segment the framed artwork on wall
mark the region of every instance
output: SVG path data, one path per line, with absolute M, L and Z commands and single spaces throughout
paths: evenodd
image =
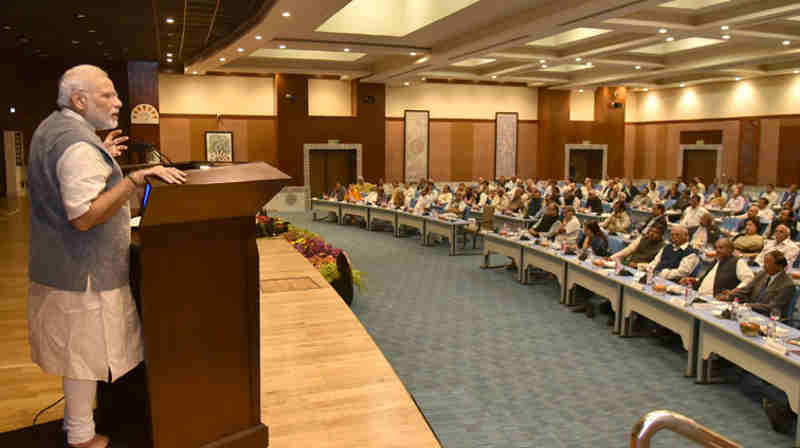
M 429 111 L 415 110 L 406 110 L 404 116 L 404 153 L 403 176 L 404 182 L 417 181 L 421 178 L 429 179 L 429 144 L 430 140 L 429 125 Z
M 516 176 L 517 172 L 518 132 L 518 113 L 514 112 L 496 112 L 495 127 L 496 144 L 495 149 L 495 178 Z
M 231 162 L 233 161 L 233 133 L 228 131 L 206 131 L 205 134 L 206 160 L 210 161 Z

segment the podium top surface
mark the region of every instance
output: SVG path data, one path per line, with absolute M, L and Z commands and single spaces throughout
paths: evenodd
M 292 178 L 277 169 L 263 162 L 187 170 L 187 181 L 183 184 L 168 184 L 156 178 L 148 178 L 151 188 L 147 205 L 141 220 L 141 227 L 145 228 L 160 225 L 252 216 L 282 188 Z

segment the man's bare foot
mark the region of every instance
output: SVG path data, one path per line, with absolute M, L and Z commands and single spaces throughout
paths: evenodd
M 86 442 L 79 444 L 73 445 L 69 445 L 70 448 L 105 448 L 109 446 L 110 441 L 109 437 L 102 435 L 96 434 L 94 438 Z

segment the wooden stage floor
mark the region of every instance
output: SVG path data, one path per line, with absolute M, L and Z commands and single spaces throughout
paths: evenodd
M 262 421 L 269 427 L 270 447 L 440 447 L 439 443 L 391 366 L 356 317 L 312 265 L 282 239 L 262 239 L 258 241 L 261 275 L 261 391 Z M 26 201 L 12 202 L 1 200 L 0 205 L 0 332 L 0 433 L 31 425 L 34 414 L 61 397 L 61 378 L 45 374 L 31 362 L 27 337 L 27 314 L 28 207 Z M 63 417 L 63 403 L 41 415 L 39 422 L 58 420 Z

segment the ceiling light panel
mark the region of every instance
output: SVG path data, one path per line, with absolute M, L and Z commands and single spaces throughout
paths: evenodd
M 555 66 L 542 69 L 539 71 L 552 72 L 562 72 L 560 73 L 572 72 L 586 69 L 591 68 L 585 65 L 573 64 L 564 64 Z
M 581 40 L 590 38 L 611 32 L 611 30 L 600 29 L 596 28 L 577 28 L 548 37 L 527 43 L 527 45 L 534 46 L 551 47 L 555 47 L 564 45 Z
M 434 22 L 444 18 L 480 1 L 481 0 L 439 0 L 435 1 L 425 0 L 353 0 L 322 24 L 314 31 L 331 33 L 374 35 L 400 37 L 405 36 Z
M 496 59 L 486 58 L 471 58 L 452 64 L 452 66 L 465 67 L 474 67 L 491 63 L 496 61 Z
M 355 61 L 366 55 L 365 53 L 334 51 L 304 50 L 283 49 L 258 49 L 249 55 L 253 57 L 287 59 L 316 60 L 336 61 L 349 62 Z
M 669 2 L 658 5 L 661 7 L 673 8 L 686 9 L 697 10 L 724 3 L 730 2 L 732 0 L 674 0 Z
M 677 40 L 648 46 L 632 50 L 630 50 L 631 52 L 655 55 L 662 55 L 699 48 L 717 44 L 724 42 L 724 40 L 703 38 L 687 38 L 685 39 Z

